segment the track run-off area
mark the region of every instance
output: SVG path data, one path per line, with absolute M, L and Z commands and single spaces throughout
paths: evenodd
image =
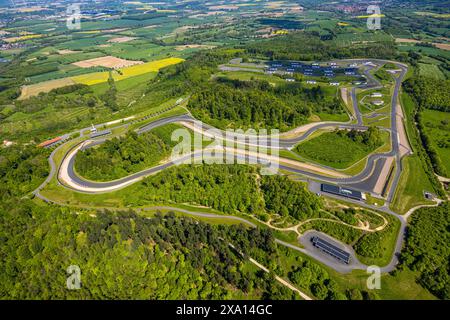
M 380 268 L 382 272 L 389 272 L 394 270 L 398 262 L 398 256 L 402 248 L 408 218 L 416 208 L 411 209 L 407 215 L 400 215 L 392 211 L 389 206 L 394 196 L 402 170 L 401 159 L 411 152 L 404 128 L 403 112 L 399 100 L 401 85 L 408 70 L 407 66 L 398 62 L 373 59 L 351 59 L 338 62 L 358 62 L 367 66 L 363 71 L 368 83 L 350 89 L 353 112 L 350 122 L 321 122 L 308 124 L 278 135 L 276 148 L 280 150 L 290 150 L 319 130 L 332 128 L 346 129 L 367 130 L 367 126 L 363 125 L 362 115 L 359 109 L 355 89 L 378 89 L 382 85 L 372 76 L 371 71 L 388 63 L 394 64 L 400 72 L 394 77 L 395 82 L 391 99 L 391 123 L 389 129 L 383 128 L 390 132 L 391 146 L 390 152 L 380 153 L 373 153 L 368 156 L 365 167 L 358 174 L 351 176 L 321 165 L 260 153 L 254 154 L 243 148 L 222 148 L 222 153 L 230 155 L 237 159 L 246 160 L 263 166 L 278 160 L 278 169 L 304 177 L 310 182 L 310 191 L 317 192 L 312 187 L 313 183 L 326 182 L 345 186 L 362 192 L 374 194 L 375 186 L 379 184 L 387 159 L 394 158 L 395 170 L 389 182 L 389 188 L 386 194 L 386 203 L 382 206 L 375 206 L 363 202 L 326 194 L 327 197 L 339 199 L 375 211 L 381 211 L 396 217 L 400 222 L 400 226 L 390 263 Z M 56 178 L 58 185 L 73 191 L 92 194 L 113 192 L 140 181 L 144 178 L 170 167 L 184 163 L 189 160 L 201 158 L 205 149 L 191 152 L 158 165 L 113 181 L 103 182 L 90 181 L 79 176 L 74 169 L 75 157 L 79 151 L 103 143 L 108 138 L 86 139 L 70 147 L 58 164 L 55 158 L 55 154 L 73 140 L 68 141 L 54 149 L 49 157 L 50 173 L 45 182 L 34 191 L 34 195 L 46 202 L 64 205 L 41 194 L 41 192 L 52 179 Z M 171 123 L 176 123 L 190 130 L 215 140 L 236 140 L 248 147 L 260 147 L 253 137 L 231 136 L 227 133 L 203 123 L 188 113 L 186 114 L 162 118 L 144 125 L 135 131 L 140 134 Z M 346 273 L 356 269 L 365 270 L 367 266 L 358 261 L 355 253 L 352 258 L 353 263 L 346 265 L 326 259 L 308 246 L 302 247 L 276 239 L 277 243 L 301 252 L 325 264 L 339 272 Z M 168 206 L 153 206 L 138 209 L 142 210 L 170 210 L 188 215 L 212 219 L 228 219 L 254 227 L 262 223 L 271 229 L 278 229 L 269 223 L 236 216 L 201 212 Z M 386 221 L 384 225 L 373 230 L 365 226 L 350 226 L 374 233 L 385 227 Z M 288 229 L 297 233 L 299 242 L 302 236 L 297 229 L 298 225 Z M 385 176 L 381 182 L 387 185 L 388 176 Z M 127 125 L 119 124 L 117 128 Z M 197 132 L 198 128 L 202 128 L 201 132 Z

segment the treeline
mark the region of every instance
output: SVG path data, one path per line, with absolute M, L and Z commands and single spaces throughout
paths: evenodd
M 157 77 L 150 82 L 148 91 L 154 91 L 163 88 L 167 89 L 171 96 L 178 96 L 187 92 L 190 92 L 202 84 L 208 83 L 212 74 L 217 71 L 218 66 L 227 62 L 231 59 L 240 55 L 239 51 L 231 49 L 215 49 L 213 50 L 205 50 L 195 53 L 193 56 L 181 63 L 169 66 L 159 70 Z
M 341 46 L 335 41 L 322 41 L 319 35 L 308 32 L 297 32 L 284 36 L 255 42 L 244 47 L 248 54 L 263 56 L 270 59 L 277 60 L 288 60 L 311 61 L 360 57 L 369 58 L 390 59 L 396 57 L 396 51 L 394 41 L 370 43 L 351 46 Z
M 74 85 L 70 85 L 59 88 L 52 89 L 49 93 L 49 95 L 54 95 L 67 94 L 75 92 L 77 92 L 80 94 L 84 94 L 93 93 L 93 91 L 90 86 L 83 84 L 72 84 Z
M 235 127 L 276 128 L 284 131 L 307 122 L 308 117 L 314 112 L 321 112 L 335 114 L 345 112 L 337 97 L 327 95 L 321 87 L 306 88 L 299 84 L 288 84 L 274 88 L 266 81 L 241 81 L 237 80 L 231 81 L 219 79 L 218 83 L 209 84 L 198 90 L 192 95 L 188 105 L 194 116 L 221 128 L 226 128 L 231 120 Z
M 403 83 L 404 90 L 411 95 L 417 103 L 420 109 L 431 109 L 446 112 L 450 112 L 450 80 L 441 80 L 432 78 L 412 77 Z
M 163 68 L 158 71 L 158 75 L 153 79 L 149 81 L 146 91 L 147 96 L 151 95 L 154 99 L 153 100 L 164 102 L 171 98 L 179 98 L 180 96 L 190 94 L 199 86 L 208 82 L 212 75 L 217 69 L 217 65 L 225 63 L 237 56 L 237 52 L 234 50 L 213 49 L 215 50 L 203 50 L 193 54 L 193 56 L 181 63 Z
M 110 212 L 97 212 L 94 217 L 86 213 L 74 214 L 65 209 L 35 206 L 32 202 L 19 200 L 1 204 L 0 235 L 3 244 L 0 248 L 0 295 L 5 299 L 214 299 L 229 299 L 235 297 L 252 297 L 258 299 L 296 299 L 293 291 L 277 283 L 271 274 L 252 271 L 245 265 L 250 262 L 229 246 L 229 241 L 236 243 L 236 247 L 250 255 L 259 248 L 274 247 L 273 239 L 265 231 L 232 226 L 216 227 L 187 218 L 177 218 L 172 214 L 162 215 L 157 213 L 153 218 L 147 218 L 131 212 L 114 213 Z M 66 271 L 71 265 L 80 267 L 81 274 L 80 290 L 69 290 L 66 285 L 69 275 Z
M 119 110 L 119 107 L 117 103 L 117 90 L 113 76 L 111 71 L 109 71 L 109 75 L 107 83 L 108 83 L 108 88 L 105 92 L 105 93 L 100 96 L 101 100 L 104 102 L 105 106 L 109 108 L 114 112 Z
M 145 169 L 150 167 L 169 155 L 172 145 L 169 139 L 162 135 L 160 131 L 149 132 L 139 135 L 133 131 L 129 131 L 124 137 L 116 137 L 105 142 L 97 147 L 89 148 L 78 153 L 75 160 L 75 170 L 82 176 L 92 180 L 103 181 L 114 180 Z
M 334 132 L 339 136 L 344 137 L 344 136 L 358 143 L 365 145 L 368 149 L 373 150 L 379 147 L 383 144 L 383 140 L 381 134 L 381 130 L 376 127 L 370 126 L 367 130 L 363 131 L 359 131 L 354 129 L 348 130 L 342 130 L 336 129 Z
M 419 283 L 441 299 L 450 300 L 450 250 L 449 246 L 450 240 L 450 202 L 445 202 L 437 207 L 422 208 L 417 210 L 412 216 L 408 225 L 405 246 L 401 254 L 401 264 L 419 273 Z

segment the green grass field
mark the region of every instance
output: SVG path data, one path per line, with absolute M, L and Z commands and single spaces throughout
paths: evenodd
M 178 56 L 182 53 L 173 49 L 173 47 L 167 46 L 160 46 L 144 41 L 135 40 L 130 42 L 120 43 L 112 43 L 100 49 L 107 55 L 110 55 L 124 59 L 133 60 L 138 60 L 149 61 L 153 60 L 160 59 L 170 56 Z
M 398 46 L 398 50 L 406 52 L 411 51 L 417 52 L 421 54 L 424 54 L 434 56 L 438 56 L 442 57 L 446 59 L 450 59 L 450 51 L 432 47 L 424 47 L 407 44 L 403 44 Z
M 421 161 L 417 155 L 411 155 L 403 160 L 403 168 L 401 177 L 398 184 L 395 196 L 391 205 L 392 210 L 398 213 L 404 214 L 411 208 L 419 205 L 428 204 L 433 204 L 433 202 L 425 199 L 423 193 L 425 191 L 433 192 L 433 188 L 424 170 L 423 170 Z
M 394 198 L 391 204 L 391 209 L 402 214 L 406 213 L 409 209 L 415 206 L 425 204 L 433 204 L 433 202 L 425 199 L 423 193 L 424 190 L 432 192 L 435 190 L 424 168 L 424 162 L 417 154 L 413 154 L 403 159 L 402 163 L 403 165 L 402 172 Z M 416 128 L 412 122 L 412 116 L 414 108 L 414 103 L 409 95 L 403 92 L 402 92 L 400 97 L 407 121 L 405 126 L 408 138 L 410 142 L 414 152 L 416 152 L 418 147 L 417 134 Z
M 445 75 L 444 75 L 436 64 L 420 63 L 419 64 L 419 75 L 423 77 L 433 78 L 441 80 L 445 80 Z
M 345 136 L 340 136 L 333 132 L 328 132 L 309 140 L 298 145 L 294 150 L 298 154 L 306 159 L 328 166 L 338 169 L 343 169 L 348 168 L 368 155 L 373 151 L 367 148 L 364 144 L 356 142 Z M 383 133 L 383 139 L 386 143 L 389 135 L 387 133 Z
M 357 91 L 357 99 L 359 103 L 359 107 L 362 114 L 368 114 L 374 112 L 389 112 L 390 107 L 386 110 L 383 110 L 389 106 L 391 98 L 391 93 L 389 87 L 383 87 L 385 88 Z M 384 105 L 380 106 L 373 105 L 372 102 L 376 100 L 380 100 L 384 101 Z M 372 97 L 370 96 L 375 93 L 381 93 L 383 97 Z
M 232 71 L 228 72 L 220 72 L 214 75 L 217 77 L 225 77 L 229 79 L 245 81 L 256 80 L 263 80 L 268 82 L 273 85 L 277 85 L 286 83 L 287 82 L 283 79 L 279 77 L 273 75 L 269 75 L 261 73 L 254 72 L 240 71 Z

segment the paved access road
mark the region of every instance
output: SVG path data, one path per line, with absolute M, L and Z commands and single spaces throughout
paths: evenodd
M 392 150 L 388 153 L 382 154 L 372 154 L 368 159 L 366 167 L 360 174 L 347 178 L 334 178 L 287 166 L 281 165 L 281 169 L 304 175 L 315 180 L 324 181 L 341 184 L 353 185 L 363 191 L 369 191 L 372 180 L 379 175 L 382 165 L 382 160 L 391 156 L 395 156 L 397 166 L 400 170 L 396 170 L 396 174 L 388 198 L 388 203 L 392 198 L 400 176 L 401 170 L 397 122 L 398 95 L 402 81 L 407 71 L 407 66 L 393 61 L 375 60 L 369 60 L 376 62 L 380 65 L 387 62 L 393 62 L 401 71 L 397 78 L 392 98 L 391 127 Z M 58 173 L 58 179 L 63 178 L 64 185 L 77 191 L 97 193 L 116 189 L 119 186 L 129 185 L 144 177 L 179 163 L 175 161 L 168 162 L 118 180 L 106 182 L 94 182 L 83 179 L 76 174 L 73 169 L 75 155 L 80 149 L 102 143 L 104 140 L 88 141 L 76 146 L 67 153 Z M 296 144 L 304 140 L 317 130 L 329 127 L 351 128 L 362 130 L 367 129 L 362 124 L 362 117 L 358 107 L 355 87 L 351 92 L 355 115 L 357 120 L 357 124 L 333 122 L 319 123 L 310 126 L 305 133 L 298 137 L 287 139 L 280 139 L 279 148 L 290 149 Z M 160 119 L 140 128 L 137 133 L 143 133 L 169 123 L 191 124 L 195 123 L 203 125 L 204 129 L 219 132 L 217 139 L 225 137 L 220 130 L 199 122 L 189 114 Z M 387 206 L 382 208 L 375 207 L 373 209 L 381 210 L 398 217 L 401 222 L 401 226 L 394 254 L 390 264 L 381 269 L 385 272 L 392 271 L 397 263 L 397 256 L 401 249 L 406 223 L 406 219 L 389 210 Z M 212 218 L 217 217 L 237 220 L 255 226 L 252 222 L 242 218 L 189 211 L 170 207 L 160 207 L 158 208 L 184 212 L 188 214 Z M 55 153 L 62 145 L 53 151 L 49 159 L 51 170 L 49 177 L 34 193 L 45 201 L 50 201 L 38 193 L 52 178 L 55 174 L 56 168 L 53 158 Z M 364 72 L 367 79 L 367 84 L 359 88 L 377 88 L 380 84 L 371 76 L 370 71 L 373 67 L 369 67 Z M 297 247 L 277 239 L 277 243 L 291 247 L 313 257 L 317 258 L 315 254 L 309 250 Z M 181 161 L 193 157 L 197 157 L 201 155 L 195 152 L 177 160 Z M 374 207 L 357 201 L 345 200 L 354 202 L 361 206 Z M 364 266 L 358 263 L 349 268 L 360 269 Z M 367 62 L 367 59 L 355 59 L 350 61 Z
M 345 185 L 364 192 L 372 192 L 385 162 L 387 157 L 397 156 L 399 150 L 396 126 L 397 103 L 392 104 L 392 127 L 391 136 L 393 149 L 389 152 L 380 154 L 372 154 L 368 157 L 366 167 L 357 175 L 346 178 L 339 178 L 312 172 L 306 169 L 300 169 L 305 166 L 300 163 L 296 166 L 280 163 L 280 169 L 303 175 L 310 178 L 326 182 Z M 60 178 L 73 189 L 86 192 L 106 192 L 121 188 L 157 172 L 179 163 L 172 161 L 145 170 L 114 181 L 106 182 L 100 182 L 88 181 L 78 176 L 73 169 L 74 160 L 76 153 L 70 153 L 65 161 L 68 161 L 67 170 L 59 174 Z M 220 140 L 237 140 L 244 144 L 251 145 L 259 142 L 255 139 L 238 133 L 228 133 L 208 125 L 194 118 L 188 114 L 159 119 L 142 127 L 137 130 L 139 135 L 161 126 L 171 123 L 183 124 L 193 130 Z M 362 123 L 362 118 L 356 98 L 355 87 L 352 91 L 353 105 L 358 124 L 331 122 L 325 122 L 309 125 L 309 129 L 299 136 L 294 138 L 285 139 L 281 137 L 278 141 L 278 149 L 291 149 L 297 144 L 303 141 L 316 131 L 325 128 L 335 127 L 362 130 L 368 129 Z M 368 83 L 359 87 L 364 89 L 381 87 L 379 83 L 373 77 L 370 72 L 375 67 L 371 65 L 363 71 Z M 396 80 L 396 84 L 392 101 L 398 101 L 398 92 L 406 70 L 402 64 L 397 65 L 403 72 Z M 201 151 L 183 157 L 184 160 L 201 157 Z M 399 174 L 394 177 L 394 187 L 398 183 Z M 95 145 L 105 140 L 98 140 L 90 145 Z M 360 60 L 348 60 L 352 61 L 362 61 Z

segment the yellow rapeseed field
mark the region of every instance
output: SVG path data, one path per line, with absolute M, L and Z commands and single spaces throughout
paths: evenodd
M 97 34 L 103 32 L 99 30 L 91 30 L 89 31 L 83 31 L 77 32 L 75 33 L 82 34 Z
M 97 72 L 78 76 L 59 79 L 42 82 L 35 84 L 22 87 L 22 92 L 19 100 L 30 98 L 29 97 L 38 95 L 41 92 L 48 92 L 53 89 L 62 87 L 78 83 L 89 85 L 92 85 L 100 83 L 107 82 L 109 76 L 109 72 Z M 146 63 L 123 68 L 113 72 L 113 76 L 116 81 L 122 80 L 147 73 L 155 72 L 164 67 L 182 62 L 185 59 L 177 58 L 165 58 L 167 59 L 158 60 Z
M 113 72 L 113 77 L 115 81 L 120 81 L 132 77 L 152 72 L 156 72 L 160 69 L 170 65 L 176 64 L 184 61 L 184 59 L 172 57 L 170 58 L 163 59 L 123 68 Z M 99 72 L 93 73 L 77 76 L 71 78 L 74 82 L 88 85 L 92 85 L 105 82 L 109 79 L 109 72 Z
M 39 38 L 43 36 L 44 35 L 38 34 L 32 34 L 30 35 L 25 35 L 17 37 L 8 38 L 2 39 L 6 42 L 9 43 L 13 43 L 21 41 L 29 40 L 30 39 Z

